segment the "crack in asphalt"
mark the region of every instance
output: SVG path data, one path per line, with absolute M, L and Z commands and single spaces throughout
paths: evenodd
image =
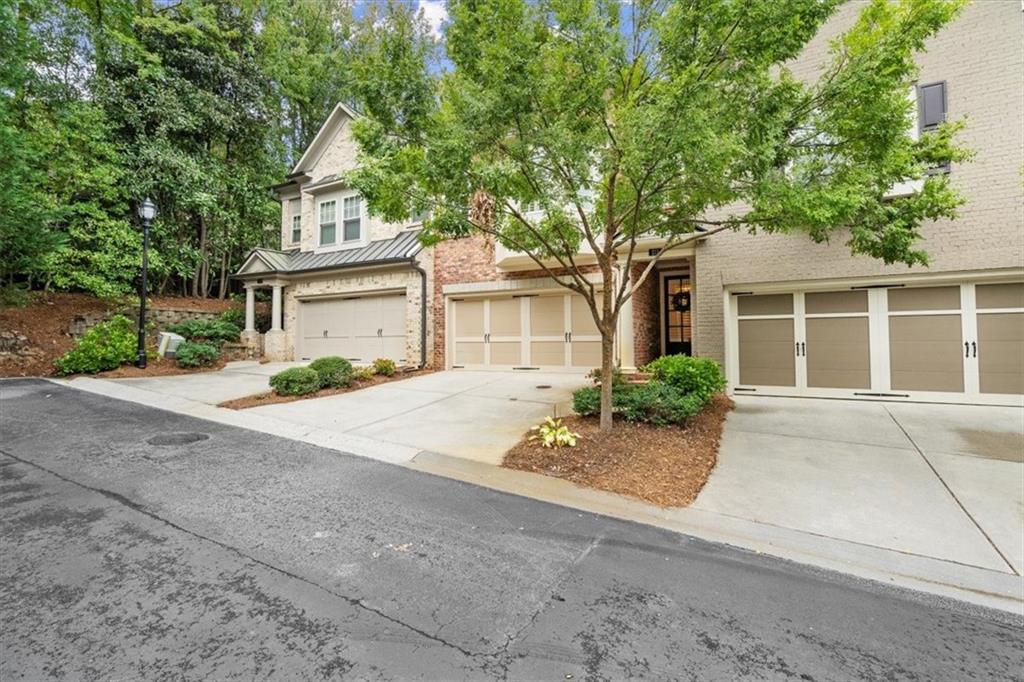
M 387 621 L 410 631 L 424 638 L 456 651 L 471 659 L 494 659 L 504 655 L 510 641 L 492 653 L 471 651 L 385 613 L 367 604 L 361 599 L 339 593 L 312 580 L 250 555 L 243 550 L 221 541 L 186 528 L 148 509 L 143 505 L 117 492 L 89 485 L 73 479 L 40 464 L 17 456 L 0 448 L 1 454 L 17 462 L 44 472 L 62 481 L 101 496 L 185 534 L 228 551 L 254 564 L 320 590 L 357 608 L 373 614 Z M 503 667 L 507 670 L 507 662 Z

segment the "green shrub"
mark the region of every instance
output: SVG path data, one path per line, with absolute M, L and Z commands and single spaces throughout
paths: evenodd
M 55 366 L 60 374 L 93 373 L 115 369 L 123 364 L 131 362 L 137 358 L 137 332 L 135 323 L 123 315 L 116 315 L 109 320 L 100 323 L 88 330 L 75 347 L 56 361 Z
M 0 287 L 0 306 L 13 308 L 15 307 L 20 308 L 25 307 L 29 304 L 31 299 L 29 290 L 26 285 L 18 283 L 13 283 Z
M 320 378 L 316 371 L 307 367 L 295 367 L 283 371 L 271 377 L 269 382 L 271 387 L 280 395 L 303 395 L 315 392 L 320 389 Z
M 621 414 L 627 421 L 646 422 L 659 426 L 684 423 L 688 418 L 698 413 L 707 401 L 699 394 L 688 394 L 677 387 L 661 381 L 653 380 L 647 383 L 624 387 L 620 390 L 613 392 L 613 403 L 617 413 Z
M 620 367 L 617 366 L 613 368 L 612 375 L 612 381 L 613 387 L 621 386 L 625 384 L 625 378 Z M 598 367 L 591 370 L 586 376 L 596 384 L 600 385 L 602 377 L 602 368 Z
M 655 380 L 646 384 L 613 386 L 613 411 L 627 420 L 647 422 L 660 426 L 668 424 L 681 424 L 699 411 L 707 401 L 699 394 L 689 394 L 670 384 Z M 596 386 L 580 388 L 573 393 L 573 411 L 583 416 L 596 416 L 600 414 L 601 388 Z
M 179 334 L 190 341 L 206 341 L 220 345 L 228 341 L 238 341 L 241 331 L 239 327 L 229 322 L 221 320 L 190 319 L 169 327 L 169 331 Z
M 601 388 L 596 386 L 588 386 L 577 390 L 573 394 L 573 410 L 578 414 L 584 416 L 595 416 L 600 414 Z
M 652 374 L 654 380 L 666 383 L 685 393 L 699 396 L 704 404 L 716 393 L 724 389 L 726 382 L 720 364 L 709 358 L 691 357 L 683 355 L 662 356 L 645 366 L 643 370 Z
M 188 341 L 184 341 L 178 345 L 175 351 L 175 358 L 179 366 L 185 368 L 191 368 L 210 365 L 214 363 L 218 358 L 220 353 L 218 345 L 210 342 Z
M 241 330 L 245 325 L 245 308 L 236 307 L 234 308 L 230 308 L 221 313 L 218 320 L 233 325 Z
M 347 359 L 335 356 L 328 356 L 313 361 L 308 367 L 317 373 L 322 388 L 337 388 L 346 387 L 351 384 L 353 368 L 351 364 Z
M 372 366 L 375 373 L 387 377 L 393 376 L 396 372 L 396 364 L 393 360 L 382 358 L 378 358 L 373 361 Z
M 351 375 L 353 381 L 366 381 L 372 379 L 375 373 L 372 367 L 366 366 L 354 368 Z

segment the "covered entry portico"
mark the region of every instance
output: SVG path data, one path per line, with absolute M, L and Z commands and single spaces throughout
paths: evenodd
M 258 278 L 244 283 L 246 292 L 245 327 L 242 333 L 242 339 L 251 349 L 260 350 L 260 334 L 255 325 L 255 295 L 257 288 L 271 289 L 271 326 L 262 339 L 262 353 L 265 358 L 272 361 L 282 361 L 291 359 L 282 322 L 282 298 L 285 280 L 280 278 Z

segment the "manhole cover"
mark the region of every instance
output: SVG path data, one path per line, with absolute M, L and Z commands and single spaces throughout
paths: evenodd
M 146 442 L 152 445 L 163 446 L 184 445 L 205 440 L 209 438 L 208 434 L 198 433 L 169 433 L 158 435 L 150 438 Z
M 550 389 L 551 387 L 551 385 L 538 385 L 534 388 L 541 389 Z

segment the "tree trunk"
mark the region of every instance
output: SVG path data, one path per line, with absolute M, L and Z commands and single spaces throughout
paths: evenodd
M 612 393 L 614 381 L 614 359 L 613 355 L 614 327 L 606 330 L 602 324 L 600 329 L 602 337 L 601 397 L 600 412 L 600 431 L 609 433 L 613 427 L 613 406 Z
M 225 298 L 228 290 L 228 274 L 227 270 L 228 260 L 228 255 L 226 251 L 222 255 L 220 271 L 220 278 L 219 283 L 218 298 L 222 300 Z
M 192 282 L 192 296 L 197 298 L 206 296 L 206 285 L 204 274 L 207 262 L 207 225 L 204 216 L 199 215 L 199 248 L 200 260 L 196 267 Z

